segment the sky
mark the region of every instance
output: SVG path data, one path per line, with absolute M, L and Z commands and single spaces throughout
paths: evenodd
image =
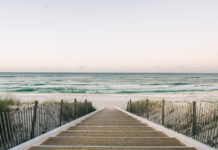
M 0 71 L 3 72 L 214 72 L 218 72 L 218 0 L 76 0 L 0 0 Z

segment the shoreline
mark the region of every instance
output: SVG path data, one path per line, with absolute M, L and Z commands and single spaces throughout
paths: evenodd
M 22 102 L 28 102 L 37 100 L 41 102 L 49 100 L 59 101 L 62 99 L 68 101 L 72 101 L 76 98 L 79 101 L 83 101 L 86 99 L 92 102 L 93 104 L 96 108 L 100 108 L 105 106 L 110 107 L 117 106 L 122 108 L 126 108 L 127 103 L 130 99 L 133 101 L 145 99 L 154 100 L 160 100 L 164 99 L 168 101 L 200 101 L 204 100 L 209 101 L 213 101 L 218 100 L 218 91 L 212 92 L 206 92 L 186 93 L 178 93 L 174 94 L 168 93 L 162 93 L 142 94 L 90 94 L 60 93 L 0 93 L 0 96 L 8 95 L 14 97 L 18 99 Z

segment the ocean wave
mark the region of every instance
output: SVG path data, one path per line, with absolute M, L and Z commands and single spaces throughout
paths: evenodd
M 169 85 L 190 85 L 192 83 L 183 83 L 177 82 L 179 83 L 173 83 Z
M 163 85 L 161 84 L 148 84 L 151 85 Z
M 37 83 L 39 84 L 34 84 L 34 86 L 39 86 L 46 85 L 48 84 L 42 83 Z
M 189 89 L 185 90 L 186 89 L 182 90 L 160 90 L 148 91 L 145 93 L 172 93 L 187 92 L 196 92 L 211 91 L 217 91 L 218 89 L 207 90 L 199 89 Z
M 0 78 L 13 78 L 17 76 L 15 76 L 0 76 Z
M 111 90 L 103 89 L 80 89 L 62 88 L 21 88 L 23 89 L 12 90 L 12 92 L 22 92 L 26 93 L 30 92 L 45 93 L 78 93 L 101 94 L 129 94 L 146 93 L 174 93 L 191 92 L 196 92 L 213 91 L 218 91 L 218 89 L 178 89 L 180 90 L 176 89 L 156 90 L 127 90 L 109 89 Z
M 84 73 L 79 74 L 69 73 L 67 74 L 51 73 L 46 74 L 42 73 L 33 74 L 31 73 L 8 73 L 6 74 L 0 73 L 0 82 L 1 91 L 6 92 L 13 92 L 42 93 L 80 93 L 103 94 L 114 94 L 149 93 L 154 93 L 191 92 L 218 91 L 218 74 L 88 74 Z
M 68 88 L 56 87 L 54 88 L 42 88 L 38 89 L 38 93 L 85 93 L 88 91 L 85 89 L 78 89 Z
M 20 89 L 14 90 L 14 92 L 33 92 L 37 91 L 37 89 L 31 88 L 24 88 Z
M 58 80 L 52 80 L 55 81 L 64 81 L 60 79 L 56 79 Z
M 199 92 L 214 91 L 218 91 L 218 89 L 207 90 L 199 89 L 193 89 L 189 90 L 160 90 L 146 91 L 120 91 L 115 93 L 118 94 L 130 94 L 145 93 L 175 93 L 190 92 Z
M 120 92 L 116 92 L 116 94 L 131 94 L 144 93 L 146 91 L 118 91 Z
M 201 77 L 198 76 L 194 76 L 192 77 L 186 77 L 189 78 L 195 78 L 196 79 Z

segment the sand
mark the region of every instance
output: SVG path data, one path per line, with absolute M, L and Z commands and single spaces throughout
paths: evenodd
M 73 101 L 75 97 L 78 101 L 84 101 L 86 98 L 89 102 L 90 100 L 96 108 L 118 106 L 118 107 L 125 108 L 127 103 L 130 99 L 133 101 L 144 99 L 155 100 L 161 100 L 163 99 L 171 101 L 192 101 L 196 100 L 197 101 L 202 100 L 206 100 L 211 101 L 218 100 L 218 91 L 216 92 L 205 92 L 185 93 L 171 93 L 173 94 L 168 93 L 164 93 L 144 94 L 73 94 L 69 93 L 65 94 L 57 93 L 58 94 L 51 93 L 53 94 L 45 94 L 25 93 L 10 93 L 10 95 L 19 99 L 24 102 L 33 101 L 37 100 L 40 102 L 42 102 L 46 100 L 55 100 L 59 101 L 62 99 L 69 101 Z M 4 95 L 7 93 L 1 93 L 0 95 Z

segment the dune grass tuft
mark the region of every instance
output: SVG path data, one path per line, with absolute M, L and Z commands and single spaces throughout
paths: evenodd
M 4 96 L 0 96 L 0 112 L 10 111 L 11 109 L 11 107 L 19 107 L 21 104 L 20 100 L 19 100 L 14 97 L 10 95 L 6 95 Z

